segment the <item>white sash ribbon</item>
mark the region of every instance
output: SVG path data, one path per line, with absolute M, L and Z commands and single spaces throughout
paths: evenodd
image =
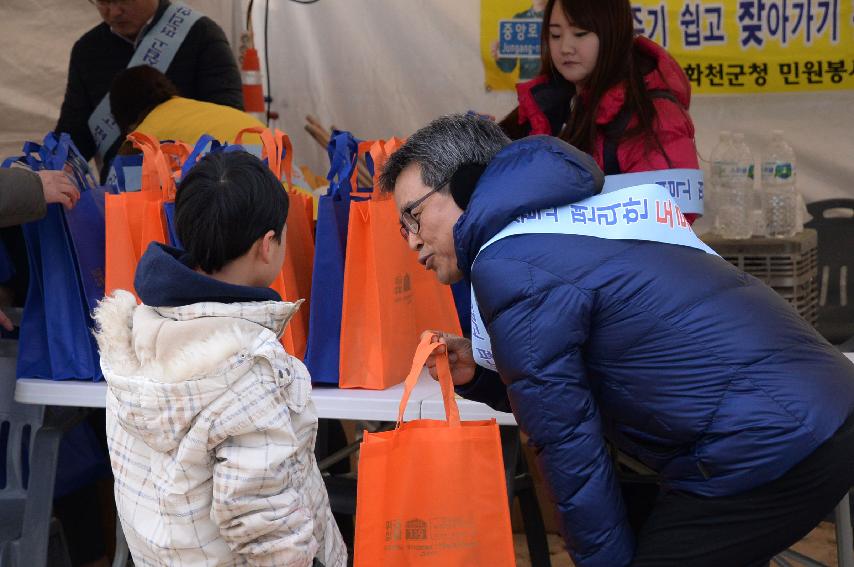
M 698 238 L 683 215 L 683 211 L 668 189 L 656 183 L 616 189 L 570 205 L 536 211 L 522 215 L 482 246 L 478 255 L 486 248 L 497 241 L 510 236 L 524 234 L 567 234 L 619 240 L 643 240 L 691 247 L 713 255 L 718 255 Z M 478 365 L 496 370 L 490 338 L 481 316 L 473 288 L 471 295 L 472 341 L 474 357 Z

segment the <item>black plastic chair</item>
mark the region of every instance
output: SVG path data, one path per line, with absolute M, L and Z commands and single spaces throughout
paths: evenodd
M 848 275 L 854 277 L 854 211 L 854 199 L 828 199 L 807 204 L 807 208 L 813 219 L 804 226 L 816 230 L 818 238 L 818 274 L 820 290 L 817 329 L 830 342 L 838 345 L 854 338 L 854 295 L 849 294 Z M 827 217 L 827 212 L 833 209 L 850 212 L 851 215 Z

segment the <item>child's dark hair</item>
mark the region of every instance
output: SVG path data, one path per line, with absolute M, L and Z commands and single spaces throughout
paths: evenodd
M 225 265 L 246 253 L 258 239 L 272 229 L 278 241 L 281 237 L 288 211 L 289 199 L 281 183 L 269 169 L 258 158 L 244 151 L 210 153 L 199 161 L 179 184 L 175 202 L 175 227 L 177 234 L 193 265 L 210 274 L 221 270 Z

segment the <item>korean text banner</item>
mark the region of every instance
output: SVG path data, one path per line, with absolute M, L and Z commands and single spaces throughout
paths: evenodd
M 854 89 L 854 0 L 635 0 L 632 4 L 635 31 L 652 39 L 667 49 L 683 67 L 695 93 L 715 94 L 812 91 Z M 501 53 L 492 48 L 502 30 L 500 20 L 514 18 L 523 2 L 507 0 L 484 0 L 482 4 L 482 34 L 481 45 L 488 89 L 510 89 L 521 76 L 502 63 Z M 527 2 L 528 10 L 538 8 Z M 515 48 L 520 53 L 524 48 L 520 45 Z

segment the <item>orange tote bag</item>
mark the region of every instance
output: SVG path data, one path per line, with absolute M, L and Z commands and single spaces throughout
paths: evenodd
M 174 199 L 175 183 L 168 164 L 161 151 L 159 141 L 140 132 L 134 132 L 127 137 L 143 152 L 141 191 L 105 195 L 105 222 L 106 236 L 105 259 L 105 293 L 109 294 L 116 289 L 124 289 L 135 293 L 133 283 L 137 264 L 151 241 L 167 243 L 167 228 L 163 205 L 164 201 Z
M 342 317 L 340 344 L 339 387 L 347 388 L 384 389 L 402 382 L 410 363 L 409 355 L 416 347 L 420 334 L 425 330 L 439 330 L 460 335 L 461 331 L 450 287 L 443 286 L 417 262 L 417 256 L 400 236 L 398 211 L 390 195 L 380 193 L 376 181 L 382 166 L 400 141 L 393 139 L 389 142 L 360 142 L 359 153 L 369 151 L 375 167 L 374 189 L 367 201 L 351 200 L 344 273 Z M 364 197 L 365 193 L 353 194 Z
M 514 567 L 515 559 L 499 431 L 496 421 L 460 421 L 446 354 L 439 356 L 437 363 L 446 412 L 446 420 L 417 420 L 403 423 L 404 409 L 426 360 L 439 343 L 431 344 L 429 335 L 419 344 L 407 378 L 396 429 L 378 433 L 364 432 L 359 459 L 354 563 L 355 567 L 469 567 L 473 566 Z
M 290 321 L 282 338 L 282 343 L 286 351 L 300 359 L 304 357 L 307 344 L 310 305 L 311 277 L 313 269 L 314 247 L 314 237 L 312 228 L 311 211 L 304 201 L 303 195 L 289 190 L 289 206 L 285 238 L 285 259 L 280 273 L 271 286 L 286 301 L 295 302 L 303 298 L 303 303 Z
M 313 205 L 306 202 L 301 194 L 283 187 L 289 197 L 289 210 L 286 222 L 285 247 L 285 259 L 280 272 L 270 287 L 278 293 L 284 301 L 293 302 L 304 301 L 285 329 L 281 342 L 286 351 L 300 359 L 304 357 L 307 344 L 310 302 L 311 278 L 314 254 L 314 241 L 312 211 Z M 262 159 L 267 159 L 267 165 L 278 179 L 283 179 L 289 188 L 292 178 L 292 163 L 293 151 L 289 136 L 277 129 L 273 131 L 259 127 L 252 127 L 243 130 L 236 135 L 235 144 L 241 144 L 244 134 L 256 134 L 260 137 L 262 148 Z

